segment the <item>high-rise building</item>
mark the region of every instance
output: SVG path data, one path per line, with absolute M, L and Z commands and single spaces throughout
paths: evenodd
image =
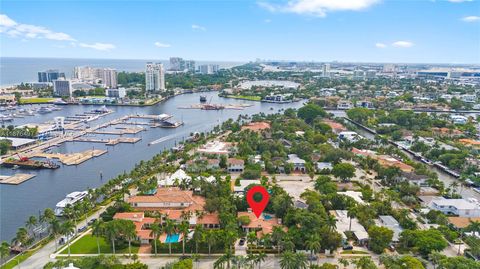
M 72 84 L 70 80 L 60 79 L 53 81 L 54 95 L 64 97 L 68 96 L 68 97 L 72 96 L 73 88 L 72 89 Z
M 73 78 L 81 80 L 93 80 L 97 78 L 96 75 L 96 69 L 88 66 L 82 66 L 80 67 L 74 67 Z
M 191 60 L 187 60 L 185 61 L 184 62 L 184 69 L 182 70 L 185 70 L 189 72 L 195 72 L 195 61 Z
M 182 58 L 178 57 L 171 57 L 169 60 L 169 70 L 174 71 L 183 71 L 182 65 L 183 67 L 184 65 L 184 60 Z
M 146 91 L 154 91 L 156 92 L 165 90 L 165 73 L 164 69 L 163 64 L 159 63 L 155 63 L 149 62 L 146 65 L 145 79 L 146 81 Z
M 326 63 L 327 64 L 323 64 L 322 69 L 322 76 L 325 77 L 330 77 L 330 64 Z
M 106 85 L 104 86 L 111 89 L 117 88 L 117 71 L 114 69 L 103 69 L 102 76 L 102 83 Z
M 61 78 L 65 78 L 65 74 L 56 70 L 45 70 L 47 71 L 39 72 L 38 73 L 38 82 L 53 82 L 53 81 Z
M 199 73 L 204 74 L 213 74 L 217 73 L 219 69 L 219 65 L 213 64 L 208 64 L 204 65 L 200 65 L 199 68 Z
M 396 66 L 393 64 L 385 64 L 383 67 L 383 72 L 386 73 L 392 73 L 396 71 Z

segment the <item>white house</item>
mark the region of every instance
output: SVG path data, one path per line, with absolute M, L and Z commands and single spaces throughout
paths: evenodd
M 345 132 L 340 132 L 338 136 L 339 139 L 343 139 L 348 141 L 349 142 L 355 142 L 359 141 L 362 137 L 362 136 L 355 132 L 351 131 L 343 131 Z
M 240 159 L 232 158 L 228 158 L 227 161 L 227 168 L 228 172 L 243 172 L 244 168 L 244 160 Z
M 300 158 L 295 154 L 289 154 L 288 157 L 287 163 L 291 163 L 293 166 L 295 171 L 305 172 L 305 160 L 304 160 Z
M 466 124 L 468 122 L 468 118 L 464 116 L 458 115 L 453 115 L 450 117 L 453 123 L 456 124 Z
M 480 207 L 478 203 L 475 199 L 468 199 L 470 200 L 462 199 L 446 199 L 442 197 L 437 197 L 428 202 L 428 207 L 433 210 L 437 210 L 447 215 L 457 215 L 461 217 L 480 217 Z

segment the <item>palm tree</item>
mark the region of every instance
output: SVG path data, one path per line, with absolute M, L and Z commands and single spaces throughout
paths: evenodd
M 55 250 L 56 252 L 58 248 L 57 243 L 57 236 L 61 233 L 61 229 L 60 222 L 55 218 L 54 218 L 50 220 L 49 223 L 50 224 L 49 229 L 50 234 L 53 235 L 55 243 Z
M 444 256 L 439 252 L 434 250 L 434 251 L 431 252 L 428 256 L 428 257 L 431 261 L 434 267 L 434 269 L 436 269 L 436 266 L 442 258 Z
M 157 254 L 157 242 L 162 230 L 158 223 L 154 223 L 150 228 L 151 229 L 151 233 L 150 235 L 154 237 L 154 245 L 155 257 Z
M 179 228 L 179 231 L 182 235 L 182 254 L 185 255 L 185 244 L 186 238 L 188 234 L 189 230 L 189 222 L 185 221 L 182 221 L 178 228 Z
M 347 212 L 347 216 L 350 218 L 349 225 L 349 231 L 351 231 L 352 219 L 353 218 L 355 217 L 357 212 L 357 208 L 353 206 L 354 207 L 350 207 Z
M 256 256 L 255 263 L 258 263 L 258 268 L 260 269 L 261 267 L 261 263 L 264 262 L 267 256 L 265 252 L 261 252 L 257 255 Z
M 289 251 L 286 251 L 282 253 L 280 260 L 280 265 L 281 269 L 296 269 L 296 260 L 295 255 L 293 252 Z
M 170 219 L 167 218 L 165 224 L 164 229 L 168 237 L 170 237 L 175 231 L 175 227 L 174 222 Z M 169 248 L 169 253 L 171 256 L 171 240 L 168 240 Z
M 305 242 L 305 245 L 307 249 L 311 251 L 311 256 L 314 257 L 316 252 L 321 249 L 320 239 L 318 235 L 314 234 L 315 235 L 311 235 Z M 310 267 L 313 263 L 313 259 L 310 259 Z
M 196 225 L 195 228 L 193 236 L 193 238 L 192 238 L 195 242 L 195 253 L 198 254 L 198 247 L 199 243 L 203 242 L 205 237 L 205 232 L 203 226 L 199 225 Z
M 336 219 L 333 215 L 329 214 L 327 216 L 326 224 L 329 229 L 330 232 L 334 231 L 336 228 Z
M 285 232 L 280 226 L 276 226 L 273 228 L 272 237 L 272 238 L 275 243 L 277 247 L 278 253 L 278 255 L 280 255 L 281 247 L 281 242 L 283 242 L 285 236 Z
M 10 252 L 10 245 L 5 241 L 3 241 L 0 245 L 0 264 L 3 264 L 3 260 L 9 256 Z
M 33 228 L 37 225 L 38 221 L 37 223 L 37 219 L 34 215 L 30 216 L 26 222 L 26 226 L 28 230 L 29 229 L 32 234 L 34 238 L 35 236 L 35 231 L 34 233 Z
M 470 223 L 467 227 L 466 230 L 474 233 L 472 234 L 475 235 L 480 234 L 480 221 L 470 221 Z
M 20 244 L 23 247 L 25 247 L 29 240 L 29 238 L 28 231 L 25 229 L 27 228 L 20 227 L 22 228 L 18 228 L 15 238 L 11 241 L 16 244 Z
M 228 269 L 230 268 L 230 264 L 234 258 L 234 256 L 230 250 L 228 249 L 227 249 L 224 255 L 223 255 L 217 259 L 214 263 L 214 269 L 222 269 L 227 268 Z M 226 264 L 226 267 L 225 266 Z
M 307 256 L 303 253 L 296 253 L 295 256 L 295 268 L 302 269 L 306 269 L 308 266 L 308 261 Z
M 104 234 L 108 240 L 112 243 L 112 249 L 114 255 L 115 253 L 115 241 L 118 233 L 120 229 L 119 229 L 116 221 L 110 221 L 105 224 L 105 227 Z
M 72 235 L 75 231 L 75 226 L 71 221 L 67 221 L 61 224 L 61 232 L 67 239 L 68 256 L 70 256 L 70 249 L 71 237 Z
M 100 254 L 100 246 L 99 239 L 104 233 L 104 224 L 102 220 L 101 219 L 97 219 L 92 225 L 92 235 L 96 237 L 97 246 L 98 254 Z
M 343 258 L 339 258 L 341 259 L 338 259 L 338 262 L 343 265 L 344 268 L 348 268 L 346 267 L 350 264 L 348 260 Z
M 129 251 L 129 256 L 131 256 L 131 241 L 135 239 L 136 237 L 136 227 L 133 221 L 128 220 L 123 222 L 122 225 L 122 232 L 125 237 L 128 241 Z
M 210 257 L 211 255 L 211 249 L 212 245 L 216 243 L 217 239 L 217 232 L 214 230 L 208 230 L 205 234 L 205 239 L 208 245 L 208 251 Z

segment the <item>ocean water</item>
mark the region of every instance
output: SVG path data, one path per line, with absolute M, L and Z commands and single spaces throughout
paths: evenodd
M 0 86 L 8 86 L 25 82 L 37 82 L 37 72 L 49 69 L 57 69 L 61 72 L 65 73 L 67 77 L 71 77 L 73 70 L 75 66 L 87 66 L 107 68 L 113 68 L 119 71 L 138 72 L 144 71 L 146 62 L 152 61 L 155 62 L 161 62 L 168 67 L 168 60 L 139 60 L 117 59 L 85 59 L 63 58 L 28 58 L 6 57 L 0 57 Z M 241 62 L 218 62 L 198 61 L 195 65 L 208 64 L 218 64 L 222 68 L 230 68 L 237 65 L 241 65 Z

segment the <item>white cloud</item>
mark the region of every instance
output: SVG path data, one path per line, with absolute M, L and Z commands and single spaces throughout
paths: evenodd
M 467 17 L 463 17 L 461 20 L 465 22 L 473 22 L 480 21 L 480 16 L 465 16 Z
M 16 25 L 17 24 L 14 20 L 10 19 L 7 15 L 3 14 L 0 14 L 0 26 L 5 27 L 11 27 Z
M 377 43 L 374 45 L 378 48 L 383 48 L 387 47 L 387 45 L 383 43 Z
M 409 41 L 397 41 L 392 43 L 392 46 L 396 47 L 405 48 L 409 48 L 414 46 L 414 43 L 413 43 Z
M 467 2 L 471 2 L 473 0 L 448 0 L 448 2 L 457 3 Z
M 320 17 L 325 17 L 328 12 L 337 11 L 357 11 L 365 9 L 377 3 L 381 2 L 381 0 L 292 0 L 285 4 L 274 4 L 267 2 L 263 1 L 258 3 L 259 6 L 271 12 L 278 12 L 293 13 L 303 15 L 308 15 Z
M 265 19 L 264 22 L 267 23 L 271 23 L 272 22 L 271 19 Z
M 4 33 L 3 32 L 12 37 L 21 37 L 30 39 L 39 38 L 61 41 L 74 41 L 76 40 L 66 33 L 59 32 L 55 32 L 45 27 L 41 26 L 26 24 L 17 23 L 6 15 L 4 14 L 0 14 L 0 32 Z
M 79 43 L 79 45 L 80 47 L 89 48 L 102 51 L 107 51 L 113 49 L 117 48 L 116 47 L 115 45 L 107 43 L 98 43 L 98 42 L 93 44 Z
M 194 30 L 202 31 L 206 31 L 207 29 L 204 27 L 196 24 L 192 24 L 191 28 Z
M 157 41 L 157 42 L 154 43 L 155 46 L 161 48 L 167 48 L 172 46 L 169 44 L 162 43 Z

